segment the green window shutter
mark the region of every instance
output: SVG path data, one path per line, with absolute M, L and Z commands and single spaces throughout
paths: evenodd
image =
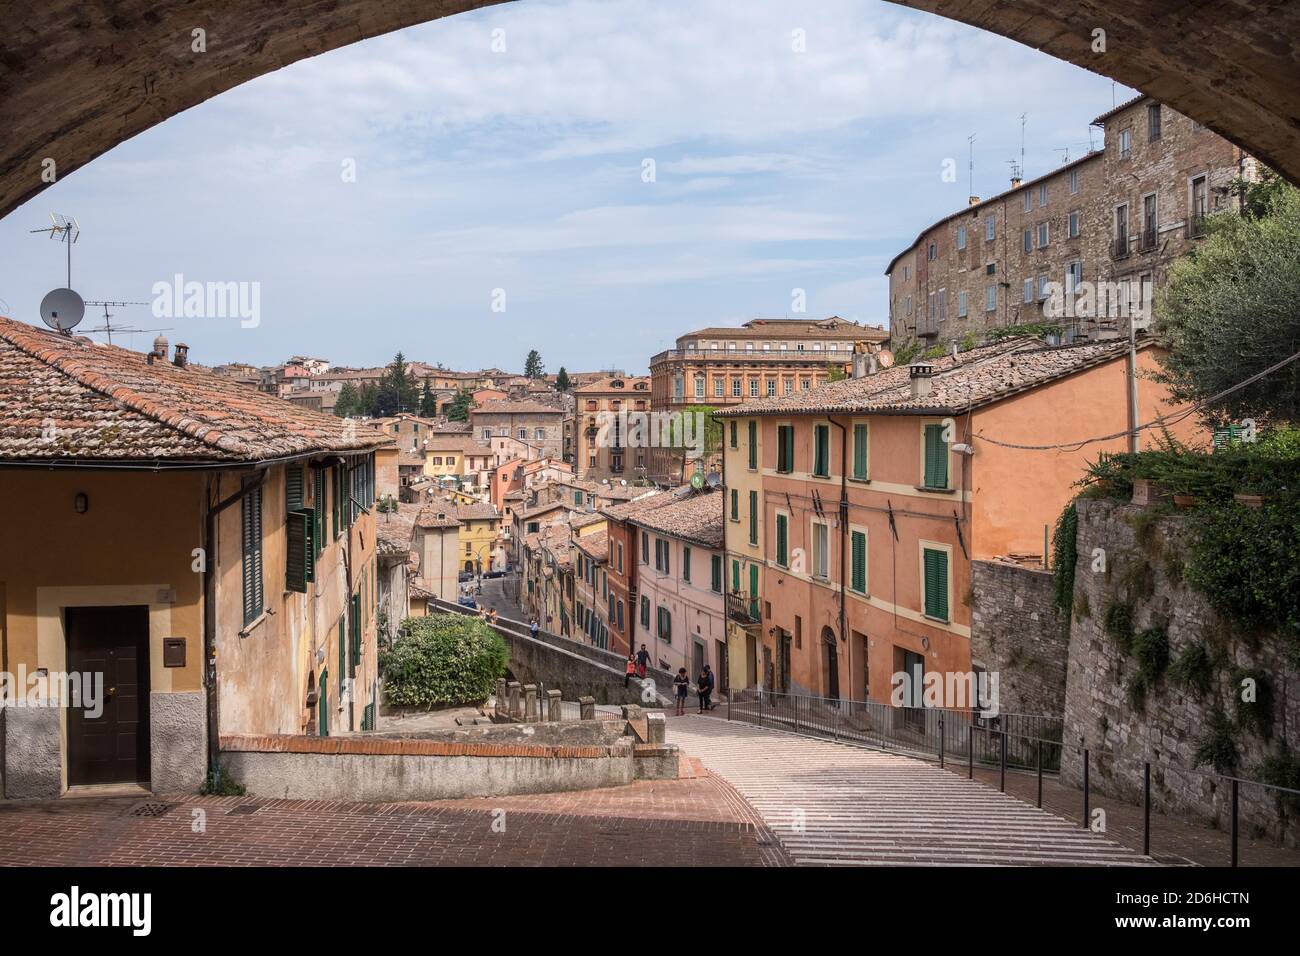
M 318 732 L 321 737 L 329 737 L 329 704 L 328 685 L 329 673 L 327 668 L 321 672 L 318 688 Z
M 751 544 L 757 544 L 758 540 L 758 492 L 752 489 L 749 493 L 749 540 Z
M 304 479 L 304 469 L 300 466 L 288 466 L 285 473 L 286 505 L 286 513 L 303 509 L 305 492 Z
M 925 465 L 924 486 L 931 488 L 948 488 L 948 446 L 943 440 L 943 424 L 927 424 L 924 431 L 925 441 L 924 459 Z
M 691 550 L 688 546 L 683 548 L 683 560 L 682 577 L 685 582 L 690 582 L 691 566 Z
M 730 447 L 734 449 L 737 448 L 737 430 L 736 423 L 734 420 L 728 423 L 729 429 Z
M 360 664 L 362 645 L 361 594 L 352 596 L 351 632 L 351 672 L 355 674 L 355 668 Z
M 340 686 L 343 679 L 343 675 L 347 672 L 347 650 L 346 627 L 346 614 L 339 617 L 338 626 L 338 657 L 339 675 Z
M 583 504 L 583 495 L 582 491 L 574 491 L 574 499 L 575 505 L 580 506 Z
M 757 423 L 751 420 L 748 424 L 748 467 L 751 469 L 757 469 L 758 465 L 757 431 Z
M 749 568 L 750 610 L 751 617 L 758 619 L 759 585 L 759 571 L 757 565 L 750 563 Z
M 851 535 L 852 559 L 851 589 L 860 593 L 866 593 L 866 563 L 867 559 L 866 536 L 863 532 L 853 531 Z
M 732 582 L 731 586 L 732 590 L 738 592 L 740 589 L 740 566 L 738 560 L 733 559 L 732 566 Z
M 794 431 L 793 426 L 778 426 L 778 472 L 789 473 L 794 470 Z
M 720 556 L 714 555 L 711 560 L 711 589 L 715 592 L 722 592 L 722 560 Z
M 647 596 L 642 595 L 641 600 L 640 618 L 642 627 L 648 628 L 650 624 L 649 609 L 649 601 Z
M 949 620 L 948 595 L 948 556 L 945 552 L 932 549 L 924 549 L 924 570 L 925 576 L 924 589 L 925 615 L 944 621 Z
M 324 468 L 317 467 L 313 469 L 313 529 L 314 555 L 318 558 L 324 547 L 325 529 L 325 491 L 326 485 Z
M 779 566 L 788 567 L 788 517 L 779 513 L 776 517 L 776 561 Z
M 731 520 L 738 520 L 738 489 L 731 489 L 730 494 L 730 502 Z
M 829 425 L 816 425 L 814 431 L 815 446 L 814 463 L 814 474 L 820 477 L 825 477 L 829 475 Z
M 289 512 L 286 516 L 286 557 L 285 586 L 286 590 L 302 593 L 306 593 L 311 559 L 310 522 L 310 512 L 300 510 Z
M 264 592 L 262 550 L 262 488 L 258 487 L 246 495 L 242 502 L 242 540 L 241 544 L 242 558 L 242 588 L 244 624 L 249 624 L 261 614 L 264 606 Z
M 853 477 L 864 481 L 867 477 L 868 451 L 868 429 L 866 424 L 855 424 L 854 429 L 854 446 Z
M 364 731 L 373 731 L 375 728 L 375 705 L 373 701 L 364 707 L 361 729 Z

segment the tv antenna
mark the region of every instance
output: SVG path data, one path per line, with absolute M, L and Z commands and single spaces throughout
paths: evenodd
M 975 195 L 973 191 L 973 144 L 977 134 L 971 134 L 968 138 L 968 146 L 969 150 L 968 161 L 968 196 L 973 198 Z
M 52 240 L 64 242 L 67 246 L 67 288 L 71 290 L 71 247 L 78 240 L 80 229 L 79 224 L 75 218 L 57 214 L 51 213 L 50 217 L 52 222 L 52 226 L 39 229 L 30 230 L 31 233 L 48 233 Z
M 1025 163 L 1025 134 L 1027 117 L 1027 113 L 1020 114 L 1021 130 L 1020 153 L 1020 162 L 1018 170 L 1020 174 L 1019 178 L 1023 178 Z
M 113 300 L 104 301 L 100 300 L 86 300 L 85 305 L 102 307 L 104 323 L 101 328 L 86 330 L 86 334 L 105 334 L 107 338 L 107 343 L 112 345 L 112 336 L 115 332 L 119 334 L 129 334 L 168 331 L 173 327 L 143 329 L 127 325 L 123 326 L 115 326 L 109 321 L 114 314 L 109 312 L 109 307 L 116 307 L 136 305 L 149 305 L 145 302 Z

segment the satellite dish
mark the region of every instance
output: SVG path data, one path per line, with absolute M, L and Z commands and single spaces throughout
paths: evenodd
M 719 487 L 721 483 L 721 475 L 717 472 L 709 472 L 706 477 L 706 482 L 711 489 Z
M 701 490 L 705 486 L 706 480 L 703 473 L 697 471 L 691 476 L 690 483 L 691 488 L 697 491 Z
M 888 349 L 882 349 L 877 355 L 877 359 L 882 367 L 887 369 L 893 366 L 895 362 L 894 354 Z
M 51 291 L 43 298 L 40 308 L 41 317 L 50 328 L 67 333 L 82 321 L 85 311 L 85 305 L 80 295 L 70 288 L 60 288 Z

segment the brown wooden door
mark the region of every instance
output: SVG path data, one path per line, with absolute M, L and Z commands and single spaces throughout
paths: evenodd
M 149 710 L 148 608 L 142 606 L 74 607 L 65 609 L 69 672 L 103 674 L 103 709 L 97 718 L 89 715 L 85 707 L 69 707 L 67 715 L 68 749 L 68 781 L 70 786 L 117 783 L 148 783 L 150 775 Z

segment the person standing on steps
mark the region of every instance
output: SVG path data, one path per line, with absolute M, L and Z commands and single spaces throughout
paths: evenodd
M 539 625 L 536 619 L 533 619 L 530 624 L 529 628 L 531 637 L 537 638 L 539 631 Z
M 685 712 L 685 707 L 688 695 L 690 681 L 685 667 L 681 667 L 674 678 L 674 684 L 676 691 L 676 716 L 683 716 Z
M 636 672 L 637 668 L 636 657 L 630 653 L 626 662 L 624 687 L 627 688 L 631 679 Z
M 638 676 L 644 678 L 647 671 L 650 655 L 644 643 L 643 643 L 636 655 L 638 667 Z
M 710 696 L 715 686 L 715 678 L 707 662 L 697 680 L 697 693 L 699 698 L 700 714 L 713 709 L 710 700 Z

